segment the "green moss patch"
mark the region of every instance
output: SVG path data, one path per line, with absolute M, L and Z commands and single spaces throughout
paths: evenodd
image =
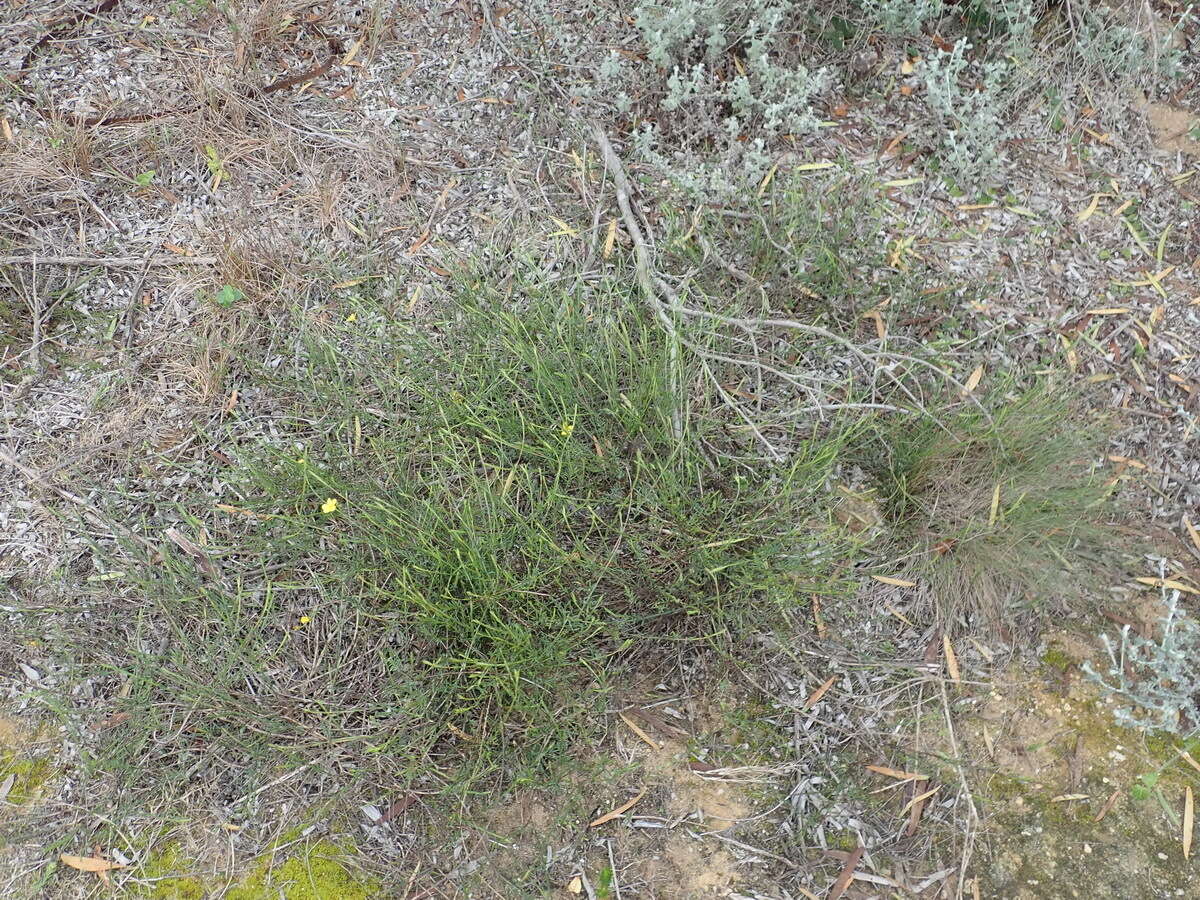
M 42 758 L 31 758 L 12 751 L 1 751 L 0 756 L 0 783 L 4 782 L 10 775 L 15 777 L 5 801 L 20 806 L 35 799 L 40 795 L 45 784 L 53 775 L 53 767 L 49 760 Z
M 273 867 L 265 860 L 256 871 L 225 894 L 227 900 L 273 900 L 281 896 L 287 900 L 364 900 L 381 895 L 381 888 L 376 880 L 362 880 L 348 869 L 341 861 L 346 859 L 348 852 L 331 841 L 320 841 L 307 848 L 302 855 L 290 858 Z

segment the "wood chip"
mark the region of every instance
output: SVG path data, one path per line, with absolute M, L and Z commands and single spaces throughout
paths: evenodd
M 1186 751 L 1180 748 L 1177 748 L 1177 752 L 1181 758 L 1199 772 L 1200 772 L 1200 764 Z

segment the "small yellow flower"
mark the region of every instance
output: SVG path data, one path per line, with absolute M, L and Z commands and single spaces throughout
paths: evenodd
M 352 323 L 357 321 L 357 313 L 352 312 L 344 319 L 348 323 Z
M 303 466 L 307 465 L 307 459 L 304 456 L 298 457 L 296 461 L 298 465 Z
M 575 426 L 572 422 L 564 421 L 560 428 L 560 435 L 568 439 L 572 434 Z
M 338 500 L 335 498 L 328 498 L 320 507 L 322 513 L 327 514 L 331 514 L 338 510 L 339 504 Z
M 311 617 L 307 615 L 302 615 L 299 619 L 300 625 L 308 625 L 311 621 Z

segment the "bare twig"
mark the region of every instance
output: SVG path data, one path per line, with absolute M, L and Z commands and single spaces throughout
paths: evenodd
M 106 519 L 94 511 L 86 500 L 64 489 L 50 483 L 38 472 L 25 464 L 7 449 L 0 447 L 0 464 L 10 466 L 31 483 L 51 492 L 78 506 L 83 517 L 97 527 L 113 533 L 122 534 L 153 553 L 157 553 L 157 548 L 147 539 Z
M 632 208 L 630 185 L 622 164 L 615 152 L 607 136 L 598 124 L 592 123 L 593 134 L 599 146 L 607 168 L 611 174 L 616 188 L 616 197 L 624 224 L 634 246 L 636 277 L 644 297 L 671 340 L 672 391 L 675 399 L 673 414 L 673 431 L 677 440 L 682 436 L 682 398 L 679 392 L 679 339 L 674 321 L 667 315 L 666 308 L 656 292 L 651 271 L 650 254 L 642 228 Z
M 960 898 L 964 897 L 964 888 L 966 884 L 966 874 L 972 854 L 976 828 L 980 820 L 959 754 L 959 748 L 951 714 L 945 680 L 940 678 L 938 682 L 954 761 L 968 807 L 968 817 L 964 837 L 964 843 L 957 881 L 956 896 Z
M 128 257 L 78 256 L 32 254 L 20 256 L 0 256 L 0 266 L 32 265 L 95 266 L 114 268 L 137 267 L 161 267 L 179 265 L 214 265 L 217 258 L 210 256 L 174 256 Z

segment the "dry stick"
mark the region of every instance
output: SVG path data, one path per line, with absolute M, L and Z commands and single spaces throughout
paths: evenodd
M 137 281 L 134 286 L 126 313 L 126 332 L 124 340 L 124 349 L 127 354 L 132 350 L 139 301 L 142 288 L 145 283 L 150 266 L 150 258 L 147 256 L 147 261 L 143 266 Z
M 153 543 L 137 534 L 104 518 L 92 510 L 90 504 L 84 499 L 64 489 L 50 483 L 37 471 L 26 465 L 8 450 L 0 447 L 0 464 L 11 466 L 31 483 L 51 492 L 80 507 L 81 515 L 95 526 L 116 533 L 122 533 L 152 553 L 158 552 Z
M 663 279 L 652 277 L 649 250 L 641 227 L 633 211 L 629 181 L 622 165 L 605 133 L 597 123 L 592 122 L 592 130 L 608 169 L 612 174 L 622 218 L 634 246 L 636 277 L 646 300 L 671 339 L 672 389 L 677 401 L 673 416 L 673 427 L 677 438 L 682 435 L 681 397 L 679 393 L 679 346 L 682 342 L 695 352 L 699 349 L 681 340 L 668 311 L 688 316 L 704 318 L 747 329 L 777 327 L 815 335 L 844 347 L 871 369 L 884 372 L 909 399 L 921 413 L 944 430 L 950 431 L 938 418 L 928 411 L 890 367 L 880 361 L 887 358 L 892 364 L 904 362 L 930 370 L 954 386 L 977 407 L 990 424 L 992 417 L 975 396 L 959 381 L 934 364 L 919 358 L 892 352 L 868 353 L 848 339 L 818 326 L 804 324 L 791 320 L 767 319 L 745 320 L 683 306 Z M 655 280 L 671 302 L 665 304 L 659 297 L 654 286 Z M 902 410 L 881 404 L 878 408 Z M 747 363 L 751 365 L 766 366 L 760 362 Z
M 963 892 L 966 881 L 966 872 L 969 865 L 973 849 L 974 829 L 978 825 L 979 817 L 959 754 L 959 748 L 951 715 L 947 691 L 944 679 L 938 679 L 945 719 L 951 744 L 951 750 L 967 802 L 969 811 L 963 851 L 959 867 L 956 894 L 960 899 L 964 896 Z
M 679 340 L 675 324 L 668 315 L 655 290 L 651 274 L 649 251 L 639 223 L 632 209 L 630 185 L 624 169 L 607 136 L 598 124 L 593 121 L 592 126 L 593 134 L 600 148 L 607 169 L 611 173 L 616 189 L 616 198 L 626 228 L 634 245 L 636 278 L 647 302 L 670 338 L 671 385 L 675 403 L 672 415 L 672 425 L 674 436 L 678 441 L 682 436 L 682 397 L 680 393 Z
M 30 265 L 97 266 L 113 268 L 136 267 L 140 266 L 153 267 L 180 265 L 216 265 L 216 258 L 211 256 L 172 256 L 138 257 L 60 256 L 32 254 L 23 256 L 0 256 L 0 265 Z

